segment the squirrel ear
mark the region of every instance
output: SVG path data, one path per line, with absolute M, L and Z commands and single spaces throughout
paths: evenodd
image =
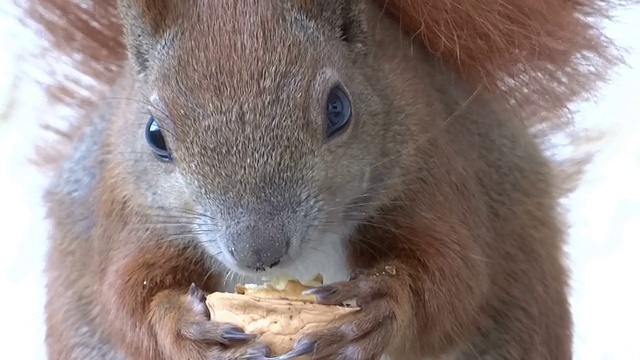
M 139 73 L 143 73 L 148 69 L 150 53 L 162 39 L 170 25 L 175 22 L 178 11 L 179 4 L 185 0 L 118 0 L 118 8 L 123 24 L 127 46 Z
M 311 18 L 316 19 L 328 25 L 335 30 L 338 37 L 342 40 L 349 43 L 360 43 L 364 42 L 367 34 L 366 28 L 365 13 L 366 6 L 363 0 L 335 0 L 331 1 L 319 0 L 299 0 L 298 3 L 301 9 Z

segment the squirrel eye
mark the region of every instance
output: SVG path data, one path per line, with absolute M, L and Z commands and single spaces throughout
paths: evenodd
M 348 96 L 341 86 L 337 85 L 330 90 L 327 100 L 327 108 L 326 112 L 327 124 L 325 136 L 327 138 L 331 138 L 345 129 L 350 122 L 351 118 L 351 103 Z
M 146 126 L 145 133 L 146 140 L 153 152 L 156 157 L 160 160 L 169 162 L 173 159 L 167 148 L 165 140 L 161 130 L 155 118 L 150 117 L 148 121 Z

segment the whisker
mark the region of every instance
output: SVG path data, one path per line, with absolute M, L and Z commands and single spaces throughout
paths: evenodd
M 204 227 L 208 225 L 210 225 L 209 224 L 186 221 L 181 222 L 177 221 L 175 222 L 164 222 L 150 223 L 148 222 L 136 225 L 136 226 L 145 227 L 152 227 L 156 228 L 161 227 L 167 227 L 174 226 L 172 227 L 181 226 L 197 226 Z
M 215 267 L 213 267 L 203 276 L 202 280 L 202 283 L 206 283 L 207 279 L 216 272 L 216 271 Z

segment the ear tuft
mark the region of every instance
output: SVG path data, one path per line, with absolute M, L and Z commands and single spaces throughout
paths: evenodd
M 165 30 L 176 13 L 178 2 L 170 0 L 118 0 L 118 6 L 122 17 L 126 20 L 136 21 L 135 23 L 125 22 L 125 26 L 137 26 L 144 27 L 150 35 L 158 36 Z
M 597 91 L 599 85 L 607 80 L 611 70 L 618 65 L 624 63 L 620 49 L 602 32 L 598 23 L 610 19 L 613 11 L 638 0 L 414 0 L 376 0 L 386 13 L 397 18 L 401 29 L 418 39 L 448 66 L 473 84 L 484 87 L 520 111 L 525 118 L 531 118 L 536 126 L 541 123 L 540 116 L 554 118 L 559 112 L 570 116 L 569 106 L 574 102 L 586 99 Z
M 137 68 L 138 73 L 142 74 L 148 69 L 150 53 L 161 40 L 163 36 L 174 22 L 177 21 L 179 6 L 182 0 L 118 0 L 118 10 L 124 26 L 125 36 L 128 49 Z
M 365 28 L 364 27 L 364 23 L 362 17 L 363 14 L 348 8 L 343 10 L 344 11 L 342 21 L 339 25 L 340 35 L 340 40 L 351 43 L 357 41 L 363 36 Z
M 331 29 L 335 31 L 337 38 L 348 43 L 359 43 L 364 41 L 366 33 L 365 10 L 365 3 L 361 0 L 338 0 L 328 1 L 298 0 L 297 3 L 300 9 L 309 17 L 329 25 Z

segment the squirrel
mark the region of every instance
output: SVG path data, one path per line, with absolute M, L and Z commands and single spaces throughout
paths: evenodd
M 570 103 L 593 93 L 613 66 L 622 62 L 615 46 L 590 20 L 608 18 L 615 2 L 587 0 L 422 1 L 418 0 L 254 1 L 111 0 L 79 3 L 67 0 L 35 0 L 26 5 L 29 19 L 48 33 L 54 47 L 71 59 L 83 55 L 77 65 L 101 84 L 91 101 L 57 83 L 49 91 L 59 101 L 77 105 L 75 117 L 57 142 L 38 147 L 38 164 L 53 171 L 44 198 L 51 227 L 46 267 L 46 344 L 48 359 L 143 359 L 269 359 L 269 348 L 235 325 L 212 322 L 204 301 L 205 293 L 229 290 L 238 280 L 253 281 L 283 273 L 303 278 L 320 272 L 327 282 L 312 291 L 321 304 L 336 304 L 353 298 L 361 308 L 322 331 L 303 334 L 283 360 L 310 353 L 316 359 L 572 359 L 572 320 L 568 294 L 569 271 L 564 262 L 565 223 L 559 203 L 570 178 L 562 175 L 566 169 L 545 153 L 540 140 L 571 127 Z

